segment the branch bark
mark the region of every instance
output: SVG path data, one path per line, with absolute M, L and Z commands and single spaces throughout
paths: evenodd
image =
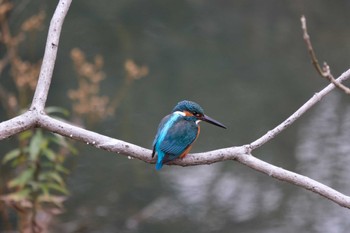
M 33 127 L 40 127 L 59 134 L 101 149 L 135 158 L 148 163 L 155 163 L 155 160 L 151 158 L 151 150 L 120 140 L 108 137 L 73 125 L 69 123 L 58 120 L 46 115 L 44 109 L 51 81 L 56 58 L 60 34 L 63 22 L 72 0 L 60 0 L 52 19 L 49 30 L 45 53 L 37 86 L 30 109 L 22 115 L 0 123 L 0 140 L 11 136 Z M 323 184 L 305 176 L 292 172 L 265 162 L 252 156 L 252 152 L 275 137 L 298 119 L 308 110 L 335 88 L 333 82 L 316 94 L 311 98 L 293 114 L 279 125 L 258 139 L 249 144 L 240 146 L 220 149 L 201 153 L 190 154 L 183 159 L 176 160 L 168 165 L 190 166 L 217 163 L 221 161 L 234 160 L 251 168 L 279 180 L 287 182 L 311 191 L 320 195 L 346 208 L 350 208 L 350 197 L 343 194 Z M 340 76 L 336 81 L 340 83 L 350 78 L 350 68 Z
M 50 24 L 45 50 L 43 61 L 41 68 L 37 86 L 34 95 L 31 107 L 30 109 L 35 109 L 39 111 L 44 111 L 45 106 L 51 82 L 58 48 L 60 35 L 63 23 L 70 6 L 72 0 L 60 0 L 52 18 Z

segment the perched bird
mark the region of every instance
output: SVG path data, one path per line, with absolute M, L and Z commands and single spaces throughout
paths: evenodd
M 185 157 L 189 152 L 200 131 L 199 121 L 205 121 L 212 124 L 226 129 L 226 127 L 221 123 L 204 114 L 203 109 L 195 102 L 185 100 L 178 103 L 174 108 L 171 113 L 163 118 L 159 125 L 158 130 L 153 143 L 152 159 L 157 154 L 156 170 L 160 170 L 164 164 L 172 160 Z

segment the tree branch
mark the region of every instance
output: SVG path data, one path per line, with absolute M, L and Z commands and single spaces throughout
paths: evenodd
M 36 109 L 40 111 L 44 111 L 48 93 L 50 86 L 55 63 L 59 43 L 59 39 L 64 19 L 69 9 L 72 0 L 60 0 L 52 18 L 50 24 L 43 62 L 41 68 L 37 86 L 35 92 L 32 103 L 31 109 Z
M 31 128 L 35 125 L 36 120 L 37 120 L 35 115 L 30 111 L 28 111 L 21 115 L 0 123 L 0 140 L 7 138 Z
M 102 149 L 124 155 L 141 160 L 148 163 L 155 163 L 155 160 L 151 158 L 151 150 L 124 141 L 111 138 L 73 125 L 66 122 L 60 121 L 49 116 L 43 111 L 44 109 L 52 77 L 57 51 L 60 33 L 63 22 L 72 0 L 60 0 L 51 22 L 49 30 L 45 53 L 37 86 L 30 110 L 21 115 L 9 120 L 0 123 L 0 140 L 6 138 L 33 127 L 40 127 L 59 134 L 90 145 Z M 323 184 L 309 178 L 270 164 L 256 158 L 250 154 L 253 150 L 263 145 L 275 137 L 298 119 L 309 109 L 335 88 L 335 84 L 330 84 L 318 93 L 317 93 L 285 121 L 258 139 L 248 145 L 226 148 L 200 153 L 189 154 L 186 158 L 173 161 L 168 165 L 192 166 L 197 165 L 210 164 L 221 161 L 231 160 L 235 160 L 253 169 L 279 180 L 287 182 L 306 189 L 325 197 L 343 207 L 350 208 L 350 197 L 347 196 Z M 350 78 L 350 68 L 340 76 L 335 82 L 338 83 Z
M 338 204 L 343 207 L 350 208 L 350 197 L 343 194 L 323 184 L 305 176 L 284 169 L 265 162 L 251 155 L 251 144 L 236 147 L 232 147 L 200 153 L 190 154 L 183 159 L 172 161 L 169 165 L 191 166 L 198 165 L 210 164 L 222 161 L 234 160 L 246 166 L 276 179 L 293 184 L 318 194 Z M 151 158 L 151 150 L 120 140 L 108 137 L 55 119 L 44 114 L 39 116 L 38 122 L 40 127 L 44 128 L 52 132 L 83 142 L 87 144 L 107 151 L 125 155 L 131 158 L 135 158 L 148 163 L 155 163 L 155 160 Z M 335 87 L 330 85 L 317 94 L 307 102 L 317 102 L 332 89 Z M 272 132 L 280 132 L 278 131 L 271 131 L 262 137 L 273 138 L 279 133 L 272 135 Z M 350 69 L 339 78 L 350 78 Z M 288 120 L 280 125 L 288 126 Z M 308 109 L 313 105 L 309 104 Z M 302 113 L 300 113 L 297 118 L 299 118 Z
M 315 95 L 311 98 L 295 112 L 289 117 L 279 125 L 274 128 L 261 137 L 250 144 L 252 150 L 253 150 L 263 145 L 275 137 L 281 132 L 291 125 L 292 124 L 298 119 L 307 111 L 317 103 L 326 95 L 335 88 L 335 87 L 334 83 L 330 84 L 319 92 L 314 94 Z M 338 78 L 335 81 L 340 84 L 342 82 L 350 78 L 350 69 L 346 71 Z
M 55 133 L 83 142 L 94 147 L 108 151 L 133 157 L 149 163 L 154 161 L 151 157 L 151 152 L 149 149 L 143 148 L 133 144 L 120 140 L 119 140 L 87 130 L 59 120 L 53 118 L 45 114 L 40 114 L 38 118 L 38 126 L 48 130 Z
M 322 68 L 319 64 L 318 60 L 313 48 L 307 29 L 306 20 L 305 16 L 302 16 L 301 19 L 302 28 L 303 32 L 303 37 L 310 55 L 312 63 L 319 75 L 328 80 L 332 83 L 338 88 L 343 91 L 347 94 L 350 94 L 350 89 L 341 83 L 336 81 L 330 70 L 330 69 L 329 65 L 325 62 Z
M 265 174 L 276 179 L 298 186 L 318 194 L 336 203 L 345 208 L 350 208 L 350 197 L 343 194 L 323 184 L 308 177 L 287 170 L 273 165 L 258 159 L 250 155 L 245 154 L 241 154 L 236 156 L 235 160 L 255 170 Z

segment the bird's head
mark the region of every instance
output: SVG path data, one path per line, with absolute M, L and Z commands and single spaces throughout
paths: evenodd
M 180 102 L 174 107 L 173 112 L 180 112 L 185 116 L 190 117 L 195 119 L 198 124 L 201 121 L 205 121 L 209 123 L 226 129 L 226 126 L 210 117 L 204 114 L 204 111 L 200 105 L 192 101 L 184 100 Z

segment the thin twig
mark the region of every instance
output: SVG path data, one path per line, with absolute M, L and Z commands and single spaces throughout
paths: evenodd
M 337 82 L 330 70 L 329 66 L 325 61 L 323 67 L 321 67 L 319 63 L 316 55 L 312 45 L 310 37 L 307 30 L 306 20 L 305 16 L 301 16 L 301 25 L 303 32 L 303 38 L 306 44 L 313 65 L 319 75 L 328 80 L 338 88 L 343 91 L 347 94 L 350 94 L 350 89 L 341 83 Z

